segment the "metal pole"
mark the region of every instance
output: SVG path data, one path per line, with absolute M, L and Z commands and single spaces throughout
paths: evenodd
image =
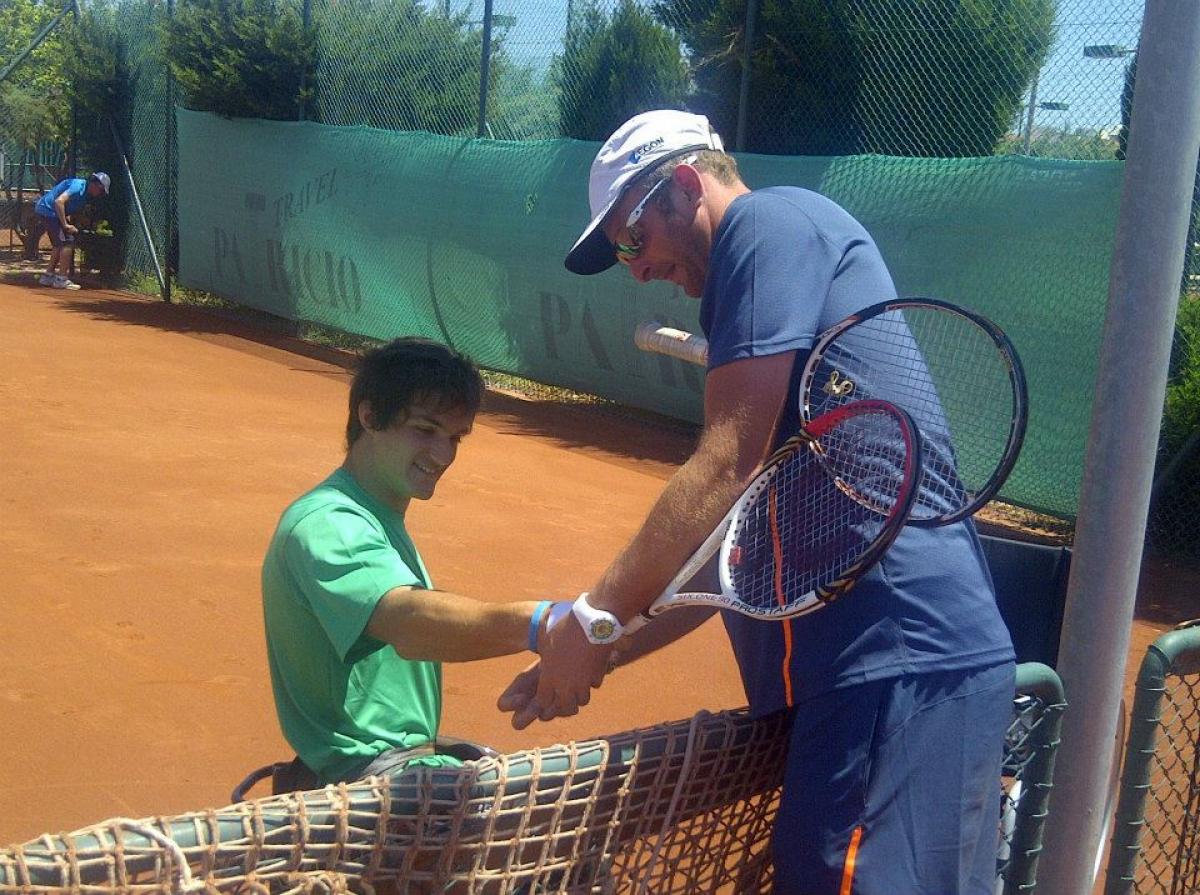
M 110 119 L 109 124 L 111 133 L 118 152 L 122 167 L 127 179 L 148 251 L 154 263 L 156 274 L 164 300 L 169 300 L 170 295 L 152 236 L 139 195 L 132 171 L 129 165 L 125 151 L 114 123 Z
M 1127 161 L 1110 276 L 1109 302 L 1084 473 L 1072 569 L 1066 602 L 1059 667 L 1068 700 L 1038 888 L 1053 895 L 1087 895 L 1092 891 L 1094 863 L 1104 822 L 1103 812 L 1123 684 L 1170 352 L 1200 135 L 1200 4 L 1147 0 Z
M 489 86 L 493 0 L 485 0 L 484 7 L 480 81 L 479 109 L 477 123 L 477 137 L 484 137 L 487 133 L 487 124 L 486 117 Z
M 1025 132 L 1024 147 L 1024 155 L 1030 155 L 1031 139 L 1034 121 L 1040 72 L 1040 68 L 1035 74 L 1031 87 Z
M 175 132 L 174 99 L 174 81 L 169 64 L 166 68 L 167 87 L 166 106 L 167 117 L 165 141 L 165 181 L 164 185 L 165 229 L 165 247 L 166 275 L 161 280 L 163 302 L 172 302 L 172 290 L 171 273 L 173 269 L 173 255 L 175 229 L 174 176 L 174 154 Z M 175 11 L 175 0 L 167 0 L 167 19 L 173 19 Z
M 304 0 L 302 10 L 302 19 L 304 31 L 307 33 L 311 27 L 312 13 L 311 0 Z M 298 120 L 302 121 L 306 120 L 306 112 L 305 105 L 302 96 L 299 101 L 299 111 Z M 306 81 L 304 68 L 301 69 L 300 91 L 302 95 L 306 87 Z
M 748 115 L 749 97 L 752 75 L 751 71 L 759 0 L 748 0 L 746 13 L 744 43 L 743 66 L 740 85 L 736 132 L 734 148 L 739 152 L 745 151 L 745 134 Z

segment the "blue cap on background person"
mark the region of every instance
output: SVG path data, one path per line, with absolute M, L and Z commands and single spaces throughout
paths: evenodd
M 570 272 L 586 275 L 599 273 L 616 264 L 615 249 L 604 233 L 603 224 L 607 215 L 637 177 L 672 157 L 691 151 L 707 149 L 724 151 L 723 143 L 705 116 L 674 110 L 655 110 L 640 114 L 628 120 L 611 135 L 598 152 L 590 168 L 589 197 L 592 220 L 566 256 L 565 265 Z

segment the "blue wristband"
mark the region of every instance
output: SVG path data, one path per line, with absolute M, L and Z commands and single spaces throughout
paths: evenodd
M 533 652 L 537 653 L 539 628 L 542 617 L 552 604 L 551 600 L 543 600 L 537 606 L 531 615 L 528 636 L 528 649 Z

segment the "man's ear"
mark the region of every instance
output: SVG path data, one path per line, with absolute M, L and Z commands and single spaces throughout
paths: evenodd
M 356 412 L 358 420 L 365 430 L 376 431 L 375 417 L 369 400 L 364 399 L 359 402 Z
M 689 164 L 680 164 L 672 171 L 672 178 L 677 186 L 686 197 L 689 203 L 694 205 L 704 195 L 705 189 L 704 183 L 699 171 L 693 166 Z

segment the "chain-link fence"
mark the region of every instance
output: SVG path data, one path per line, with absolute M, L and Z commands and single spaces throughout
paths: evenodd
M 1122 789 L 1117 811 L 1105 895 L 1129 895 L 1133 893 L 1192 893 L 1200 891 L 1200 755 L 1196 750 L 1200 740 L 1200 627 L 1193 625 L 1161 636 L 1149 649 L 1140 669 L 1122 777 Z
M 5 52 L 0 60 L 0 247 L 23 259 L 33 262 L 36 231 L 32 204 L 71 168 L 67 147 L 70 142 L 73 106 L 61 77 L 55 76 L 65 43 L 59 25 L 70 15 L 70 10 L 59 5 L 36 9 L 23 9 L 16 5 L 0 8 L 0 28 L 5 36 Z
M 295 119 L 523 142 L 564 137 L 598 141 L 629 115 L 654 106 L 683 106 L 707 114 L 732 148 L 750 153 L 825 156 L 869 153 L 934 157 L 1016 155 L 1069 160 L 1113 159 L 1123 157 L 1142 14 L 1139 0 L 576 0 L 275 0 L 277 13 L 303 20 L 316 42 L 312 75 L 298 74 L 294 95 Z M 159 42 L 174 5 L 146 0 L 88 0 L 82 12 L 109 29 L 123 84 L 107 118 L 71 113 L 71 100 L 45 76 L 66 45 L 55 27 L 26 58 L 18 59 L 24 46 L 68 7 L 36 0 L 13 0 L 28 21 L 0 11 L 0 33 L 7 41 L 0 65 L 13 70 L 0 79 L 0 178 L 11 240 L 20 239 L 19 203 L 69 171 L 112 168 L 115 200 L 108 204 L 125 272 L 149 286 L 151 274 L 176 268 L 174 104 L 188 105 L 185 90 L 174 91 Z M 1190 522 L 1200 505 L 1200 452 L 1193 450 L 1200 427 L 1200 313 L 1191 304 L 1194 236 L 1188 236 L 1183 305 L 1150 525 L 1150 544 L 1160 551 L 1200 555 L 1200 530 Z M 33 140 L 29 109 L 55 109 L 59 141 Z M 239 0 L 223 8 L 249 8 L 256 0 Z M 183 9 L 202 0 L 178 0 Z
M 998 882 L 997 891 L 1004 895 L 1032 890 L 1036 886 L 1037 866 L 1042 847 L 1042 836 L 1046 819 L 1063 712 L 1066 706 L 1061 680 L 1052 669 L 1039 663 L 1029 662 L 1017 666 L 1017 694 L 1014 700 L 1014 715 L 1006 734 L 1002 778 L 1000 837 L 997 870 Z

